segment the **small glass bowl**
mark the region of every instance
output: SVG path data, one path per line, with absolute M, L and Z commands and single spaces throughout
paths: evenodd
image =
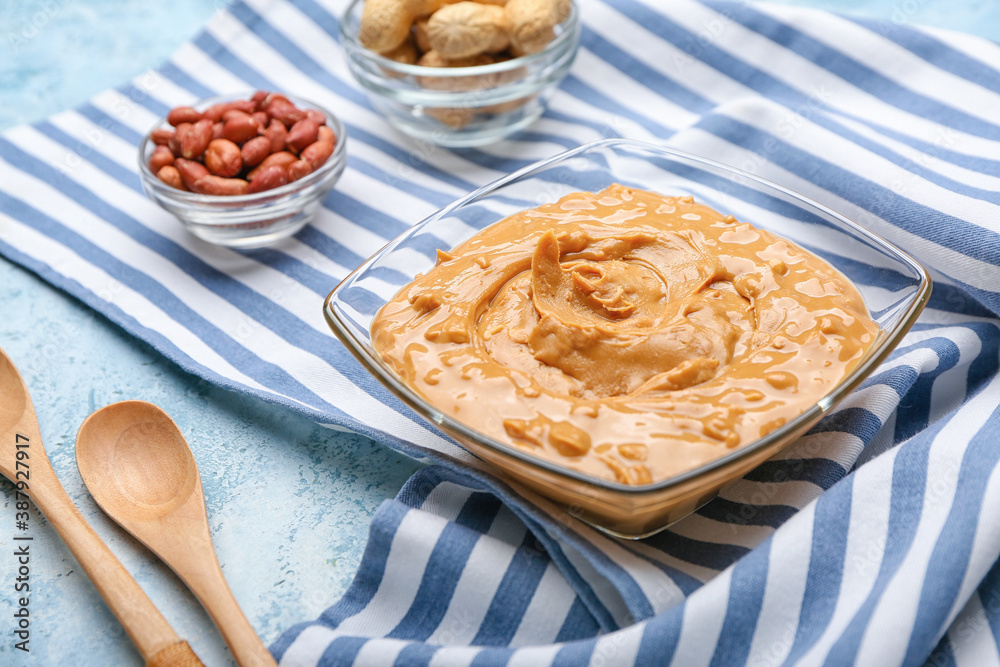
M 301 109 L 314 109 L 324 114 L 327 124 L 336 134 L 337 142 L 333 153 L 321 167 L 305 177 L 278 188 L 258 193 L 236 196 L 201 195 L 169 186 L 154 175 L 147 164 L 155 146 L 150 137 L 152 130 L 171 127 L 165 117 L 160 119 L 140 144 L 138 152 L 139 169 L 143 190 L 152 200 L 179 219 L 189 232 L 210 243 L 237 248 L 256 248 L 273 244 L 295 233 L 311 221 L 324 198 L 340 177 L 346 165 L 346 131 L 340 120 L 325 108 L 297 97 L 285 95 Z M 219 103 L 249 98 L 253 92 L 205 98 L 192 105 L 195 109 L 202 110 Z
M 358 39 L 360 21 L 364 0 L 353 0 L 340 21 L 340 42 L 346 53 L 350 70 L 358 82 L 367 92 L 372 105 L 382 113 L 393 126 L 415 138 L 448 147 L 479 146 L 499 141 L 534 122 L 542 115 L 551 96 L 572 65 L 579 43 L 578 10 L 574 4 L 567 19 L 555 28 L 556 36 L 541 52 L 493 64 L 469 67 L 441 68 L 405 64 L 388 59 L 362 45 Z
M 722 164 L 682 152 L 633 141 L 613 139 L 592 143 L 530 166 L 478 190 L 411 227 L 356 269 L 327 298 L 324 311 L 330 327 L 368 371 L 425 419 L 434 424 L 475 455 L 495 465 L 503 479 L 565 505 L 570 513 L 613 535 L 635 539 L 651 535 L 710 501 L 724 484 L 742 476 L 802 435 L 862 382 L 888 356 L 909 329 L 928 300 L 932 286 L 924 268 L 900 249 L 824 206 L 780 186 Z M 692 195 L 696 201 L 784 237 L 826 259 L 857 286 L 880 330 L 875 343 L 855 370 L 797 418 L 756 441 L 722 454 L 719 458 L 681 474 L 646 485 L 632 486 L 593 477 L 533 456 L 527 451 L 489 437 L 438 410 L 406 385 L 384 364 L 372 345 L 370 326 L 378 310 L 415 276 L 434 268 L 437 247 L 453 248 L 487 226 L 521 210 L 556 201 L 564 195 L 580 190 L 599 191 L 615 182 L 672 196 Z

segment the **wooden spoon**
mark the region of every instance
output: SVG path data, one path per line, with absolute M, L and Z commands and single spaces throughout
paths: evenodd
M 208 612 L 241 667 L 276 664 L 239 607 L 224 578 L 211 540 L 201 482 L 196 462 L 186 441 L 176 425 L 165 412 L 155 405 L 141 401 L 125 401 L 102 408 L 86 419 L 79 430 L 76 443 L 77 464 L 85 484 L 99 505 L 107 514 L 160 558 L 184 581 Z
M 178 636 L 135 581 L 85 520 L 63 489 L 46 455 L 30 395 L 22 378 L 10 358 L 0 348 L 0 472 L 15 484 L 18 493 L 28 496 L 45 515 L 69 548 L 139 651 L 148 667 L 194 667 L 202 664 L 186 642 Z M 30 550 L 31 541 L 21 540 L 15 534 L 15 548 L 24 545 Z

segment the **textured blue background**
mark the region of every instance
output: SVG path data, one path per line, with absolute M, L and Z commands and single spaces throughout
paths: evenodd
M 207 665 L 226 664 L 227 652 L 209 620 L 177 578 L 99 512 L 82 485 L 72 454 L 76 428 L 91 410 L 122 399 L 146 399 L 170 411 L 190 441 L 202 473 L 213 535 L 225 572 L 243 609 L 267 643 L 294 622 L 314 616 L 343 593 L 356 569 L 365 540 L 368 522 L 379 502 L 393 494 L 415 468 L 414 464 L 360 437 L 325 430 L 286 411 L 218 389 L 184 373 L 147 346 L 122 333 L 116 326 L 14 265 L 0 259 L 0 346 L 12 354 L 30 385 L 50 458 L 71 497 L 183 637 L 189 640 Z M 147 0 L 7 0 L 0 11 L 0 129 L 41 118 L 74 105 L 157 64 L 194 33 L 221 3 L 202 0 L 151 2 Z M 0 664 L 140 664 L 139 657 L 68 551 L 36 512 L 33 516 L 32 617 L 32 655 L 13 654 L 9 638 L 13 559 L 8 554 L 14 529 L 10 484 L 0 483 Z M 968 31 L 1000 41 L 1000 3 L 984 0 L 788 0 L 782 4 L 811 6 L 909 23 L 916 22 Z
M 31 389 L 47 451 L 68 494 L 177 631 L 208 665 L 231 664 L 228 651 L 197 601 L 165 566 L 100 512 L 82 484 L 73 456 L 77 427 L 92 410 L 120 400 L 141 399 L 157 403 L 173 416 L 192 446 L 202 477 L 212 534 L 224 572 L 246 615 L 267 644 L 293 623 L 313 617 L 342 595 L 357 569 L 372 514 L 385 498 L 393 497 L 417 465 L 365 438 L 328 430 L 286 410 L 216 388 L 185 373 L 148 346 L 23 269 L 0 259 L 0 346 L 14 358 Z M 220 3 L 186 0 L 166 2 L 94 0 L 28 2 L 0 0 L 0 128 L 37 120 L 74 105 L 159 63 L 194 34 Z M 140 665 L 142 660 L 68 550 L 36 511 L 32 511 L 32 634 L 30 656 L 12 649 L 14 510 L 10 484 L 0 479 L 0 665 Z

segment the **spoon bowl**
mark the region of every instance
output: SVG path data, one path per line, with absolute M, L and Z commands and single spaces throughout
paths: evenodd
M 274 660 L 240 609 L 224 578 L 211 540 L 200 476 L 193 454 L 178 427 L 162 409 L 144 401 L 127 401 L 111 405 L 95 412 L 82 424 L 77 437 L 76 452 L 77 464 L 85 485 L 103 511 L 166 563 L 185 583 L 209 613 L 240 666 L 275 665 Z
M 107 505 L 115 507 L 118 516 L 131 521 L 151 520 L 173 512 L 184 505 L 201 485 L 195 460 L 186 442 L 174 422 L 160 409 L 148 402 L 129 402 L 129 410 L 101 410 L 89 417 L 76 446 L 78 467 L 87 487 L 103 509 Z

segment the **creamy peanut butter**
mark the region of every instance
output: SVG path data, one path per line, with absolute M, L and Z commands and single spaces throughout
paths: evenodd
M 378 313 L 372 327 L 374 347 L 400 378 L 438 409 L 486 435 L 587 474 L 633 485 L 663 480 L 715 459 L 776 429 L 823 397 L 857 365 L 879 332 L 856 288 L 828 263 L 788 241 L 682 197 L 678 199 L 615 184 L 600 193 L 573 193 L 555 203 L 521 212 L 488 227 L 457 248 L 438 252 L 438 266 L 406 287 Z

